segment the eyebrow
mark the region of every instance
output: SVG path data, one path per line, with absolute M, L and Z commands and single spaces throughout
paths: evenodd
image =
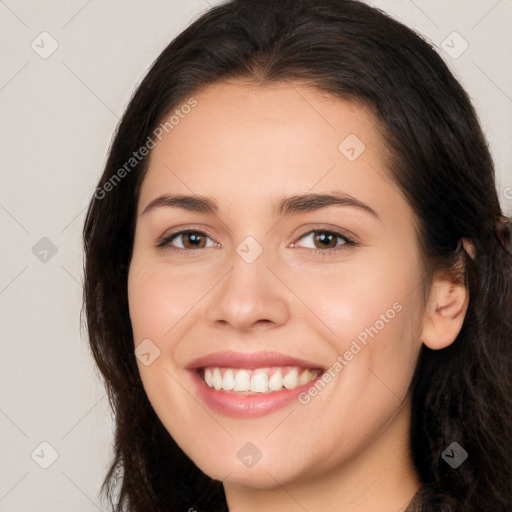
M 378 213 L 368 205 L 348 194 L 340 192 L 333 192 L 329 193 L 318 193 L 298 195 L 282 198 L 278 201 L 273 203 L 273 214 L 286 216 L 296 213 L 310 212 L 322 209 L 331 206 L 348 206 L 357 208 L 370 214 L 380 220 Z M 217 214 L 219 210 L 218 204 L 216 200 L 210 197 L 198 195 L 171 195 L 167 194 L 158 197 L 150 202 L 144 209 L 140 215 L 142 216 L 159 207 L 176 207 L 184 209 L 188 211 L 211 214 Z

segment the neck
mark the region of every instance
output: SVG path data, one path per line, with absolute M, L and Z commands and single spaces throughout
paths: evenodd
M 420 487 L 421 483 L 414 467 L 409 445 L 410 407 L 406 401 L 377 438 L 355 456 L 323 474 L 302 476 L 291 482 L 281 482 L 274 475 L 275 487 L 261 489 L 249 488 L 234 482 L 224 481 L 224 487 L 230 512 L 252 512 L 263 509 L 267 512 L 299 512 L 319 510 L 326 512 L 394 512 L 405 509 Z

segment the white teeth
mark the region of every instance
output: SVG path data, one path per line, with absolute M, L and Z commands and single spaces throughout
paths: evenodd
M 261 368 L 252 370 L 242 369 L 231 369 L 215 367 L 213 368 L 209 367 L 204 369 L 203 379 L 210 388 L 227 391 L 257 393 L 269 393 L 282 390 L 283 388 L 291 390 L 304 385 L 315 379 L 321 372 L 320 370 L 306 369 L 295 367 L 269 368 Z
M 300 374 L 298 384 L 300 386 L 306 384 L 310 379 L 310 374 L 309 370 L 305 370 Z
M 213 371 L 213 386 L 216 390 L 220 390 L 222 387 L 223 379 L 219 368 L 215 368 Z
M 286 374 L 283 378 L 283 385 L 285 388 L 290 390 L 296 388 L 298 384 L 298 374 L 297 370 L 293 370 Z
M 251 379 L 251 385 L 250 390 L 253 392 L 260 392 L 260 393 L 268 391 L 268 376 L 264 373 L 260 373 L 258 374 L 254 374 Z
M 236 391 L 249 391 L 250 389 L 251 383 L 251 379 L 248 372 L 245 370 L 240 370 L 237 374 L 235 378 L 234 389 Z
M 235 383 L 233 372 L 230 368 L 225 372 L 223 380 L 223 384 L 222 386 L 225 391 L 229 391 L 234 389 Z
M 210 368 L 206 368 L 205 370 L 205 374 L 204 375 L 205 381 L 209 387 L 213 387 L 213 382 L 212 371 Z
M 282 375 L 281 371 L 276 371 L 270 378 L 268 383 L 269 387 L 270 390 L 275 391 L 280 391 L 282 388 Z

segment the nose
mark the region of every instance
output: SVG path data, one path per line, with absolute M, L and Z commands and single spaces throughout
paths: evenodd
M 232 267 L 210 294 L 210 303 L 207 309 L 207 320 L 219 326 L 240 331 L 246 331 L 257 328 L 272 328 L 286 323 L 290 315 L 289 310 L 289 294 L 287 288 L 276 275 L 276 270 L 268 267 L 264 251 L 255 261 L 248 263 L 235 252 Z

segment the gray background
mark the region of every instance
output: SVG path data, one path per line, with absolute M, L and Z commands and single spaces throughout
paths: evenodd
M 44 1 L 0 0 L 0 145 L 0 222 L 2 234 L 0 276 L 0 329 L 2 356 L 0 360 L 0 512 L 61 512 L 108 510 L 97 494 L 111 456 L 112 422 L 105 393 L 88 351 L 86 336 L 80 326 L 82 267 L 81 231 L 86 208 L 103 168 L 112 134 L 131 94 L 156 56 L 179 31 L 215 2 L 203 0 L 152 0 L 148 1 L 78 0 Z M 488 138 L 497 169 L 501 201 L 508 215 L 512 213 L 512 0 L 383 0 L 371 2 L 426 36 L 438 48 L 472 98 Z M 470 45 L 460 56 L 465 41 Z

